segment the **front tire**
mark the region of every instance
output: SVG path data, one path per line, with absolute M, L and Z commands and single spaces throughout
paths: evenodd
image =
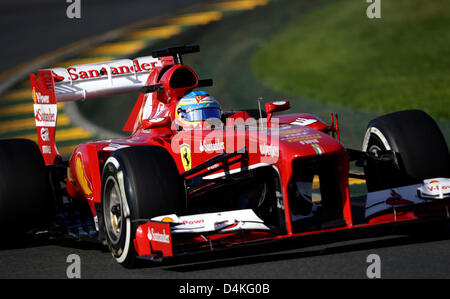
M 364 140 L 362 151 L 370 152 L 376 156 L 383 151 L 391 151 L 395 152 L 397 157 L 395 162 L 375 162 L 368 160 L 364 170 L 366 177 L 367 188 L 369 192 L 401 186 L 421 183 L 425 179 L 436 177 L 450 177 L 450 158 L 448 148 L 442 133 L 436 123 L 429 115 L 422 111 L 418 110 L 406 110 L 381 116 L 371 121 L 368 126 Z
M 108 159 L 105 164 L 102 176 L 102 225 L 105 232 L 105 238 L 113 256 L 117 262 L 126 267 L 131 267 L 135 265 L 137 255 L 133 242 L 138 225 L 153 217 L 170 214 L 182 214 L 185 210 L 184 186 L 173 159 L 164 148 L 156 146 L 138 146 L 117 150 Z

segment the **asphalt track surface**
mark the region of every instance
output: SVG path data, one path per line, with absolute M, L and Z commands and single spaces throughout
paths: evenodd
M 372 254 L 379 255 L 381 278 L 449 279 L 449 232 L 437 234 L 428 233 L 417 236 L 395 234 L 388 236 L 374 236 L 324 244 L 316 243 L 300 239 L 286 241 L 269 245 L 255 246 L 248 248 L 235 249 L 227 252 L 217 252 L 185 257 L 154 264 L 146 263 L 135 269 L 126 269 L 116 263 L 108 251 L 100 245 L 85 243 L 66 242 L 48 243 L 35 243 L 2 250 L 0 254 L 0 278 L 67 278 L 67 270 L 72 263 L 66 259 L 72 254 L 77 254 L 80 258 L 80 270 L 81 278 L 91 279 L 104 278 L 193 279 L 304 279 L 367 279 L 367 270 L 372 263 L 366 259 Z
M 263 279 L 284 278 L 289 279 L 312 278 L 367 278 L 366 272 L 369 265 L 366 258 L 371 254 L 377 254 L 381 261 L 381 278 L 450 278 L 450 246 L 449 233 L 445 234 L 426 234 L 421 236 L 395 235 L 334 242 L 326 245 L 306 244 L 299 241 L 255 247 L 224 253 L 206 254 L 152 265 L 148 264 L 133 270 L 126 269 L 117 264 L 105 248 L 94 244 L 67 242 L 34 242 L 0 249 L 0 278 L 67 278 L 66 272 L 69 265 L 67 258 L 71 253 L 81 256 L 81 278 L 126 278 L 229 279 Z M 0 72 L 28 60 L 76 41 L 152 15 L 165 14 L 176 8 L 202 1 L 130 1 L 106 0 L 82 2 L 82 20 L 67 20 L 65 13 L 67 5 L 64 1 L 48 0 L 39 2 L 28 0 L 17 1 L 3 0 L 0 4 L 0 15 L 2 44 L 7 46 L 0 47 Z
M 91 0 L 87 1 L 81 0 L 81 19 L 68 19 L 66 12 L 69 4 L 64 0 L 0 0 L 0 36 L 1 40 L 0 55 L 0 73 L 47 53 L 51 52 L 80 40 L 98 35 L 125 25 L 145 19 L 165 15 L 169 15 L 175 11 L 197 4 L 212 2 L 212 0 L 172 0 L 168 1 L 152 0 Z

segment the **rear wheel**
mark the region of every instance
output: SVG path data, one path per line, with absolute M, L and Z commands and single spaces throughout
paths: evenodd
M 131 267 L 135 265 L 137 254 L 134 248 L 133 242 L 138 225 L 144 221 L 157 216 L 172 214 L 182 214 L 185 210 L 184 186 L 173 159 L 165 149 L 155 146 L 136 146 L 115 151 L 105 163 L 102 178 L 102 226 L 105 232 L 106 241 L 116 261 L 126 267 Z
M 20 239 L 25 233 L 34 229 L 48 229 L 52 219 L 54 208 L 53 194 L 51 188 L 48 172 L 41 154 L 38 147 L 33 141 L 26 139 L 11 139 L 7 140 L 0 140 L 0 233 L 2 240 L 15 241 Z
M 381 116 L 371 121 L 368 126 L 364 140 L 363 147 L 363 151 L 370 152 L 376 156 L 380 155 L 383 151 L 392 151 L 396 153 L 396 158 L 394 162 L 378 162 L 368 161 L 365 170 L 367 187 L 369 192 L 401 186 L 420 183 L 425 179 L 436 177 L 450 177 L 450 158 L 448 148 L 444 138 L 439 128 L 436 123 L 429 115 L 422 111 L 418 110 L 407 110 Z

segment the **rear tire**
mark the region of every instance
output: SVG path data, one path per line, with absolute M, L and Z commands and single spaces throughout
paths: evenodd
M 164 148 L 156 146 L 138 146 L 117 150 L 109 157 L 105 164 L 102 176 L 102 226 L 105 232 L 106 241 L 116 261 L 126 267 L 135 267 L 137 254 L 133 243 L 138 225 L 143 224 L 137 220 L 147 220 L 157 216 L 172 214 L 181 215 L 185 210 L 184 186 L 176 166 L 172 158 Z
M 37 145 L 33 141 L 26 139 L 10 139 L 6 140 L 0 140 L 0 233 L 2 240 L 6 239 L 10 242 L 20 240 L 26 232 L 36 229 L 49 229 L 52 219 L 54 211 L 54 202 L 48 173 L 45 163 Z
M 369 192 L 396 187 L 420 183 L 425 179 L 436 177 L 450 177 L 450 158 L 448 148 L 442 133 L 436 123 L 429 115 L 422 111 L 418 110 L 407 110 L 381 116 L 371 121 L 368 126 L 364 140 L 362 151 L 373 152 L 376 156 L 381 151 L 391 150 L 397 153 L 398 160 L 394 163 L 387 162 L 377 163 L 369 161 L 364 169 L 366 177 L 366 183 Z

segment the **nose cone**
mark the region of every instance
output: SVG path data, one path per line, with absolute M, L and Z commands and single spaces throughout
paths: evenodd
M 280 155 L 285 159 L 289 160 L 301 157 L 306 157 L 310 156 L 323 155 L 339 151 L 344 150 L 343 146 L 338 141 L 326 134 L 320 131 L 304 126 L 287 126 L 279 128 L 279 135 Z

